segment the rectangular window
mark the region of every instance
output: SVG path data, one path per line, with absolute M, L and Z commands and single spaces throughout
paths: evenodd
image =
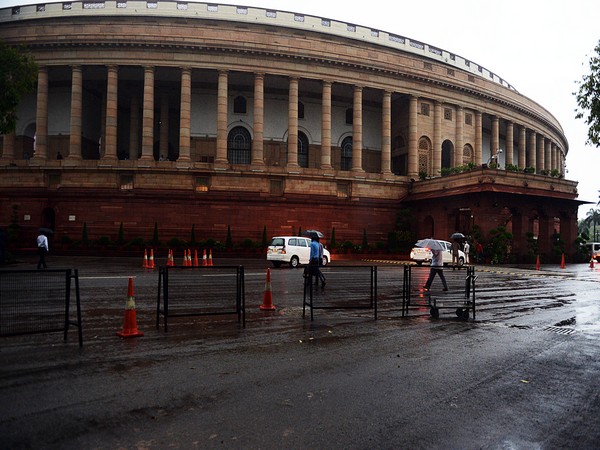
M 272 179 L 271 181 L 270 179 L 269 189 L 270 195 L 277 196 L 282 196 L 284 193 L 284 184 L 282 179 Z
M 421 103 L 421 115 L 425 116 L 429 116 L 430 114 L 430 105 L 426 103 Z
M 424 62 L 424 69 L 431 70 L 433 70 L 433 68 L 432 64 L 428 62 Z
M 447 70 L 447 74 L 450 76 L 455 76 L 455 71 L 452 69 L 448 68 Z
M 472 114 L 470 113 L 465 113 L 465 124 L 470 125 L 472 125 Z
M 209 181 L 210 181 L 208 176 L 201 176 L 195 178 L 195 192 L 208 192 L 209 190 Z
M 129 174 L 130 175 L 120 175 L 119 180 L 119 189 L 124 190 L 133 190 L 134 186 L 134 179 L 133 175 Z
M 452 120 L 452 110 L 449 108 L 444 108 L 444 119 L 447 120 Z
M 350 196 L 350 184 L 348 183 L 338 183 L 337 186 L 337 197 L 340 198 L 349 198 Z

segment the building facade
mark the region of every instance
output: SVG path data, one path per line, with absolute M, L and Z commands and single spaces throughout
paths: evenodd
M 122 222 L 126 237 L 150 237 L 156 223 L 163 239 L 188 237 L 193 225 L 199 238 L 223 240 L 229 228 L 234 239 L 259 239 L 265 227 L 269 235 L 295 234 L 298 229 L 318 228 L 328 234 L 334 227 L 337 239 L 360 243 L 365 232 L 371 242 L 384 241 L 395 228 L 399 209 L 408 208 L 414 217 L 416 236 L 445 238 L 455 231 L 471 234 L 474 224 L 485 233 L 503 225 L 515 234 L 513 249 L 518 256 L 526 252 L 525 234 L 533 232 L 542 252 L 549 252 L 557 233 L 570 249 L 577 234 L 577 183 L 563 179 L 568 144 L 561 127 L 551 113 L 522 94 L 496 74 L 458 55 L 400 35 L 319 17 L 258 8 L 179 1 L 72 1 L 0 9 L 0 39 L 12 45 L 27 45 L 39 66 L 37 89 L 19 104 L 17 130 L 1 138 L 0 181 L 0 227 L 16 219 L 24 230 L 34 233 L 40 225 L 54 228 L 57 234 L 77 239 L 85 222 L 92 237 L 115 237 Z

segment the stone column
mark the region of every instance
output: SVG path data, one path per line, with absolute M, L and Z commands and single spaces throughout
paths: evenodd
M 117 159 L 117 126 L 118 104 L 118 66 L 108 66 L 106 100 L 105 138 L 104 156 L 102 158 L 103 162 Z
M 352 128 L 353 132 L 352 143 L 352 171 L 357 172 L 364 172 L 362 165 L 362 132 L 363 128 L 362 123 L 362 110 L 363 86 L 354 86 L 353 109 L 353 126 Z
M 536 161 L 536 165 L 538 173 L 539 173 L 544 170 L 545 170 L 545 137 L 541 135 L 540 135 L 538 140 L 537 142 Z
M 497 151 L 500 147 L 499 134 L 499 119 L 496 115 L 492 117 L 491 135 L 490 156 L 496 155 Z M 497 163 L 500 161 L 496 161 Z
M 521 125 L 519 129 L 519 133 L 518 166 L 520 169 L 524 169 L 527 165 L 526 158 L 527 151 L 526 146 L 526 126 Z
M 168 149 L 169 139 L 169 102 L 168 93 L 162 92 L 160 99 L 160 106 L 159 149 L 159 160 L 162 156 L 167 160 L 169 151 Z
M 464 110 L 462 106 L 457 106 L 456 113 L 456 137 L 455 150 L 454 167 L 463 166 L 463 158 L 464 154 L 463 150 L 464 144 L 464 138 L 463 134 L 464 128 Z
M 382 138 L 381 151 L 381 173 L 385 175 L 391 174 L 391 93 L 390 91 L 383 91 L 382 108 Z
M 129 160 L 137 160 L 139 151 L 139 126 L 140 122 L 139 111 L 139 101 L 136 92 L 133 92 L 133 96 L 131 98 L 131 102 L 130 127 Z
M 154 138 L 153 134 L 154 128 L 154 67 L 145 67 L 144 72 L 144 87 L 143 104 L 142 127 L 142 154 L 140 160 L 147 161 L 154 160 L 154 154 L 153 150 Z
M 327 170 L 332 169 L 331 148 L 331 114 L 332 82 L 330 81 L 323 81 L 322 102 L 322 117 L 321 156 L 321 169 Z
M 483 161 L 482 160 L 482 113 L 479 111 L 475 111 L 475 151 L 474 149 L 475 155 L 475 163 L 477 166 L 481 166 Z
M 5 161 L 14 160 L 15 158 L 14 150 L 15 144 L 15 140 L 16 136 L 15 131 L 13 131 L 4 135 L 2 140 L 3 146 L 1 154 L 1 159 Z
M 411 95 L 409 101 L 409 114 L 408 137 L 408 176 L 411 177 L 417 178 L 419 174 L 418 171 L 418 117 L 417 113 L 418 97 Z
M 514 157 L 513 152 L 514 154 L 514 129 L 513 122 L 507 120 L 506 127 L 506 138 L 505 161 L 505 165 L 513 165 Z
M 288 168 L 298 168 L 298 100 L 299 82 L 298 78 L 291 77 L 289 81 L 289 93 L 288 116 L 288 129 L 287 152 L 287 164 Z
M 217 111 L 217 131 L 216 154 L 215 163 L 219 165 L 228 164 L 227 145 L 228 110 L 228 72 L 224 70 L 219 70 L 218 75 L 218 88 Z
M 531 131 L 529 135 L 529 142 L 527 154 L 528 158 L 527 164 L 530 167 L 536 168 L 536 132 L 532 130 Z
M 264 89 L 265 73 L 255 73 L 254 97 L 253 126 L 254 134 L 252 144 L 252 164 L 263 166 L 264 164 Z
M 551 160 L 551 167 L 552 169 L 556 169 L 558 168 L 557 159 L 557 145 L 554 143 L 552 143 Z
M 179 153 L 178 161 L 190 161 L 191 157 L 191 81 L 192 69 L 187 67 L 182 69 L 181 76 L 181 93 L 180 108 Z
M 48 109 L 48 87 L 49 89 L 48 72 L 47 67 L 44 66 L 39 68 L 38 76 L 37 97 L 36 120 L 36 129 L 34 139 L 34 152 L 33 159 L 42 160 L 46 160 L 47 158 Z
M 439 176 L 441 172 L 442 158 L 441 128 L 442 114 L 442 107 L 441 102 L 436 100 L 434 103 L 434 119 L 433 138 L 432 161 L 432 165 L 431 169 L 432 173 L 428 173 L 427 175 L 435 176 Z
M 551 153 L 552 143 L 551 141 L 548 137 L 545 141 L 545 153 L 544 151 L 545 161 L 544 166 L 546 170 L 550 171 L 552 170 L 552 166 L 551 157 L 552 157 Z
M 83 83 L 82 66 L 72 66 L 72 73 L 71 97 L 70 116 L 70 126 L 69 153 L 66 159 L 78 161 L 82 159 L 82 150 L 81 146 L 82 140 L 82 91 Z

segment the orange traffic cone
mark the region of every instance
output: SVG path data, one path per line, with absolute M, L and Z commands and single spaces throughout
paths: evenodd
M 182 264 L 184 267 L 187 267 L 187 250 L 184 249 L 183 259 Z
M 167 262 L 167 266 L 171 267 L 175 266 L 174 265 L 173 253 L 171 249 L 169 249 L 168 252 Z
M 147 251 L 145 248 L 144 252 L 143 267 L 145 269 L 149 267 L 148 264 L 148 258 Z
M 209 252 L 208 266 L 213 266 L 212 252 L 212 248 Z
M 267 271 L 263 303 L 259 308 L 262 310 L 274 310 L 277 308 L 273 304 L 271 285 L 270 273 L 270 269 L 268 267 Z
M 207 264 L 207 258 L 206 249 L 204 249 L 203 252 L 202 266 L 207 266 L 208 262 Z
M 124 338 L 143 336 L 143 332 L 140 332 L 137 327 L 136 318 L 135 299 L 134 294 L 133 279 L 134 278 L 130 277 L 128 287 L 128 297 L 127 301 L 126 306 L 123 329 L 121 332 L 117 332 L 117 335 Z
M 193 263 L 194 267 L 198 267 L 199 266 L 199 262 L 197 249 L 195 249 L 194 254 L 194 261 Z
M 189 248 L 187 251 L 187 266 L 190 267 L 192 266 L 192 260 L 191 251 Z
M 150 251 L 150 256 L 148 264 L 148 268 L 150 269 L 154 269 L 155 268 L 154 257 L 154 253 L 152 248 Z
M 536 262 L 536 270 L 540 270 L 541 265 L 540 264 L 540 259 L 538 254 Z
M 565 256 L 563 252 L 561 262 L 561 269 L 565 269 L 566 265 L 565 264 Z

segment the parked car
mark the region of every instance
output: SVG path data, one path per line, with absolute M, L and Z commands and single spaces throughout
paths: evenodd
M 271 242 L 267 250 L 267 260 L 271 262 L 274 267 L 280 267 L 284 262 L 295 268 L 302 264 L 305 265 L 309 263 L 310 255 L 310 238 L 294 236 L 278 236 L 272 238 Z M 323 257 L 322 266 L 327 265 L 331 260 L 330 252 L 325 248 L 323 248 Z
M 411 251 L 410 256 L 411 260 L 415 261 L 417 265 L 421 265 L 425 262 L 430 263 L 432 258 L 432 254 L 430 249 L 426 247 L 419 247 L 415 246 Z M 452 244 L 447 241 L 437 240 L 443 248 L 443 259 L 444 265 L 452 265 Z M 459 249 L 459 266 L 462 266 L 465 262 L 466 258 L 464 252 Z
M 600 262 L 600 243 L 596 242 L 592 242 L 584 244 L 587 249 L 588 253 L 589 253 L 591 258 L 595 259 L 598 262 Z

